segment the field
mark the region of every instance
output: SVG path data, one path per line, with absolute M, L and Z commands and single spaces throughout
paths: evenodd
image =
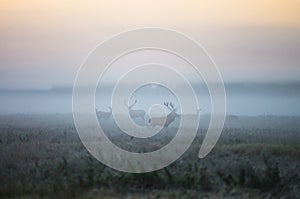
M 300 117 L 258 116 L 254 117 L 244 116 L 228 116 L 222 135 L 212 152 L 205 159 L 199 159 L 197 155 L 206 132 L 209 116 L 203 116 L 200 125 L 197 136 L 189 150 L 177 161 L 165 168 L 158 171 L 141 174 L 133 174 L 120 172 L 105 166 L 92 157 L 84 147 L 77 134 L 71 115 L 64 114 L 48 115 L 36 115 L 14 114 L 14 115 L 0 115 L 0 198 L 7 198 L 300 198 Z M 176 126 L 170 126 L 159 134 L 148 140 L 136 139 L 121 134 L 111 121 L 103 121 L 108 137 L 115 143 L 128 151 L 150 151 L 162 147 L 173 138 Z M 188 126 L 185 131 L 189 131 Z

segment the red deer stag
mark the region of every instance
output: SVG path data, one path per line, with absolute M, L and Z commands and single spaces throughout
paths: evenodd
M 137 103 L 137 100 L 135 100 L 135 102 L 133 104 L 129 106 L 126 102 L 125 100 L 124 102 L 126 107 L 128 108 L 130 117 L 133 119 L 135 119 L 140 118 L 144 120 L 145 118 L 144 119 L 146 112 L 143 110 L 136 110 L 131 108 Z
M 99 112 L 97 108 L 96 110 L 96 114 L 98 118 L 109 119 L 111 117 L 112 113 L 112 108 L 111 107 L 107 107 L 110 109 L 110 112 L 100 111 Z
M 149 122 L 150 126 L 154 127 L 157 126 L 162 126 L 167 128 L 171 123 L 175 121 L 176 117 L 180 116 L 176 111 L 178 110 L 175 108 L 173 103 L 169 102 L 164 102 L 164 104 L 171 112 L 165 117 L 154 117 L 149 119 Z

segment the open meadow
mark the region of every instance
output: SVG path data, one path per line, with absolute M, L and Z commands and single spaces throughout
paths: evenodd
M 72 115 L 65 114 L 39 115 L 13 114 L 0 116 L 0 198 L 7 198 L 137 198 L 300 198 L 300 117 L 257 116 L 253 117 L 243 116 L 228 116 L 221 137 L 212 152 L 203 159 L 198 159 L 198 152 L 206 132 L 206 125 L 210 117 L 203 115 L 197 136 L 192 145 L 181 158 L 167 167 L 158 171 L 141 174 L 133 174 L 116 171 L 104 165 L 91 156 L 81 142 L 74 126 Z M 119 132 L 117 127 L 108 119 L 103 122 L 104 129 L 110 139 L 119 146 L 129 151 L 143 152 L 155 150 L 163 146 L 172 139 L 176 130 L 175 125 L 171 125 L 160 133 L 147 141 L 130 137 Z M 185 131 L 189 131 L 188 126 Z

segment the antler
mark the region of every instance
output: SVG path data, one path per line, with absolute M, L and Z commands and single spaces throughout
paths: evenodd
M 137 100 L 135 100 L 133 104 L 129 106 L 129 103 L 128 105 L 125 99 L 124 101 L 125 105 L 130 109 L 137 103 Z
M 170 111 L 169 104 L 168 102 L 164 102 L 164 104 Z
M 176 108 L 174 108 L 174 104 L 171 102 L 164 102 L 164 105 L 171 111 L 172 111 Z
M 173 110 L 174 109 L 174 105 L 171 101 L 170 104 L 170 108 L 171 106 Z

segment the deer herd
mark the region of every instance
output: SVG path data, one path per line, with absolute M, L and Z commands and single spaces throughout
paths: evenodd
M 164 106 L 170 111 L 166 116 L 162 117 L 152 117 L 148 119 L 147 123 L 149 127 L 154 127 L 159 126 L 163 127 L 168 128 L 169 125 L 174 122 L 176 118 L 181 116 L 181 115 L 177 113 L 177 108 L 175 108 L 174 103 L 170 102 L 163 102 Z M 135 100 L 133 104 L 129 105 L 125 100 L 124 103 L 128 110 L 130 116 L 133 120 L 137 119 L 146 120 L 145 115 L 146 117 L 146 111 L 141 109 L 133 109 L 133 107 L 137 104 L 137 100 Z M 108 119 L 111 117 L 112 113 L 112 107 L 107 107 L 111 110 L 109 112 L 96 110 L 96 114 L 99 119 Z M 197 113 L 196 115 L 190 114 L 185 115 L 187 116 L 199 116 L 201 109 L 197 109 Z

